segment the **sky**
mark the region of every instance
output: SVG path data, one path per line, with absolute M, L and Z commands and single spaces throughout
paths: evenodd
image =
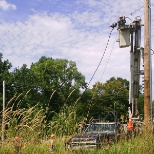
M 121 0 L 28 0 L 0 0 L 0 51 L 3 55 L 4 60 L 8 59 L 13 64 L 13 68 L 18 67 L 20 68 L 23 64 L 27 64 L 28 68 L 33 63 L 37 62 L 42 56 L 71 60 L 75 62 L 79 71 L 84 75 L 89 86 L 93 85 L 98 81 L 104 83 L 112 77 L 120 77 L 129 80 L 130 74 L 130 47 L 124 48 L 119 48 L 119 43 L 115 41 L 118 39 L 117 28 L 113 29 L 112 34 L 110 24 L 118 21 L 120 15 L 127 17 L 126 22 L 128 25 L 137 17 L 141 18 L 144 25 L 144 1 L 145 0 L 131 0 L 127 1 Z M 151 43 L 154 39 L 154 14 L 152 11 L 151 26 Z M 142 28 L 141 47 L 144 47 L 144 26 Z M 154 76 L 154 56 L 153 51 L 151 51 L 152 55 L 152 76 Z M 151 0 L 151 7 L 154 7 L 154 0 Z M 154 51 L 153 43 L 151 47 Z M 152 82 L 154 88 L 154 79 Z

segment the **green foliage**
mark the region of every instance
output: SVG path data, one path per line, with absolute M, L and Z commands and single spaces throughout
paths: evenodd
M 64 145 L 66 139 L 64 138 L 66 137 L 60 138 L 56 137 L 55 142 L 55 146 L 54 153 L 57 154 L 146 154 L 153 154 L 154 152 L 154 145 L 153 147 L 154 141 L 154 136 L 152 135 L 149 135 L 134 139 L 127 141 L 122 141 L 117 144 L 110 146 L 108 145 L 103 147 L 99 149 L 88 149 L 70 150 L 66 151 Z M 49 142 L 50 141 L 46 140 L 41 143 L 37 144 L 31 143 L 24 143 L 22 148 L 21 149 L 22 154 L 48 154 L 49 152 L 48 146 Z M 0 148 L 0 153 L 4 154 L 13 153 L 14 148 L 13 148 L 11 140 L 10 142 L 5 142 Z
M 61 109 L 60 113 L 56 113 L 52 119 L 51 123 L 50 121 L 49 129 L 50 127 L 48 134 L 54 133 L 59 136 L 70 135 L 71 135 L 75 132 L 76 128 L 77 125 L 75 124 L 77 123 L 76 112 L 75 108 L 72 106 L 65 106 Z
M 27 68 L 27 65 L 25 64 L 20 68 L 15 68 L 13 72 L 10 73 L 8 71 L 12 64 L 9 65 L 8 61 L 1 62 L 4 66 L 2 67 L 6 70 L 1 73 L 5 76 L 5 72 L 9 73 L 9 74 L 8 75 L 9 80 L 6 80 L 6 87 L 7 91 L 6 100 L 6 104 L 15 96 L 19 96 L 15 98 L 13 104 L 14 102 L 13 111 L 19 108 L 22 109 L 24 108 L 27 109 L 39 104 L 39 107 L 45 111 L 46 121 L 50 121 L 55 113 L 59 113 L 65 104 L 69 106 L 73 103 L 77 101 L 81 94 L 80 90 L 86 88 L 85 78 L 78 70 L 76 66 L 75 62 L 62 59 L 54 59 L 45 57 L 41 57 L 38 62 L 32 64 L 30 68 Z M 2 101 L 2 93 L 0 93 L 0 98 Z M 2 90 L 2 84 L 1 86 L 1 92 Z M 18 104 L 15 102 L 20 102 Z
M 64 104 L 70 105 L 76 101 L 80 95 L 80 88 L 84 88 L 86 85 L 85 81 L 85 77 L 77 70 L 76 65 L 74 62 L 65 60 L 63 59 L 55 59 L 43 57 L 41 57 L 39 61 L 31 65 L 31 70 L 34 74 L 35 81 L 35 85 L 37 92 L 37 98 L 35 98 L 35 102 L 37 100 L 41 103 L 43 108 L 47 108 L 47 113 L 48 121 L 54 115 L 52 114 L 56 112 L 58 113 L 60 111 Z
M 12 66 L 12 65 L 8 60 L 4 60 L 3 62 L 2 58 L 3 60 L 3 56 L 1 52 L 0 54 L 0 102 L 2 102 L 2 98 L 3 98 L 2 94 L 3 88 L 3 82 L 4 80 L 10 82 L 11 74 L 10 75 L 9 71 Z M 2 109 L 2 103 L 0 103 L 0 112 Z M 9 95 L 9 91 L 6 95 L 7 97 Z
M 44 135 L 45 137 L 45 118 L 44 111 L 40 109 L 38 105 L 36 105 L 28 109 L 23 108 L 23 109 L 18 108 L 17 110 L 13 109 L 14 105 L 14 104 L 12 105 L 10 101 L 10 105 L 6 106 L 4 114 L 5 120 L 5 127 L 6 125 L 5 132 L 5 136 L 8 138 L 15 137 L 13 136 L 20 135 L 26 141 L 38 140 L 38 139 L 43 137 Z M 30 137 L 33 136 L 33 138 Z
M 122 115 L 126 115 L 128 107 L 128 93 L 129 95 L 128 88 L 128 83 L 129 83 L 126 79 L 118 78 L 116 79 L 114 78 L 109 79 L 105 84 L 98 82 L 94 85 L 93 84 L 93 88 L 88 90 L 89 91 L 85 92 L 83 97 L 87 96 L 85 97 L 90 101 L 86 100 L 87 103 L 84 103 L 87 108 L 90 108 L 88 109 L 89 115 L 87 116 L 91 117 L 98 118 L 99 114 L 100 116 L 104 115 L 104 111 L 118 111 L 119 115 L 124 114 Z
M 12 64 L 7 60 L 2 61 L 3 56 L 1 52 L 0 54 L 0 81 L 3 81 L 5 79 L 9 79 L 9 70 L 12 66 Z
M 44 56 L 39 59 L 38 62 L 31 64 L 29 69 L 25 63 L 21 68 L 15 68 L 12 72 L 8 72 L 12 66 L 8 60 L 2 60 L 2 54 L 0 54 L 0 97 L 1 103 L 2 101 L 2 82 L 5 78 L 6 82 L 6 116 L 7 136 L 13 136 L 18 133 L 18 129 L 25 133 L 25 137 L 31 131 L 35 137 L 37 136 L 42 136 L 45 134 L 38 134 L 34 133 L 35 131 L 38 132 L 44 128 L 46 134 L 54 131 L 58 136 L 69 135 L 74 132 L 77 123 L 85 118 L 89 119 L 93 118 L 97 118 L 104 115 L 104 111 L 116 111 L 119 113 L 119 117 L 122 114 L 126 116 L 128 107 L 128 98 L 129 82 L 125 79 L 112 77 L 104 83 L 96 82 L 91 89 L 86 89 L 87 85 L 85 81 L 85 78 L 78 70 L 75 62 L 64 59 L 58 59 L 48 58 Z M 138 107 L 139 113 L 144 114 L 143 103 L 143 96 L 144 95 L 140 94 Z M 0 111 L 2 111 L 2 103 L 0 105 Z M 83 89 L 85 91 L 82 93 Z M 30 110 L 32 112 L 29 114 Z M 34 121 L 37 119 L 39 121 Z M 38 124 L 38 127 L 35 125 Z

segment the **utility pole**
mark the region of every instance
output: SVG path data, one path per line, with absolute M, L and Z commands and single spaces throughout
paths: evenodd
M 4 140 L 5 124 L 5 81 L 3 81 L 3 106 L 2 119 L 2 144 Z
M 146 131 L 149 127 L 150 129 L 151 114 L 151 110 L 150 110 L 152 102 L 152 95 L 151 88 L 152 90 L 151 77 L 151 72 L 152 74 L 151 67 L 151 29 L 151 16 L 150 18 L 151 12 L 151 5 L 150 0 L 144 0 L 144 120 L 146 128 Z
M 133 119 L 133 123 L 138 123 L 140 119 L 140 116 L 138 112 L 138 103 L 140 84 L 139 86 L 140 76 L 144 74 L 144 119 L 145 128 L 146 132 L 149 132 L 152 125 L 152 69 L 151 48 L 151 4 L 150 0 L 144 0 L 144 50 L 140 47 L 141 37 L 141 26 L 142 26 L 140 17 L 137 16 L 135 20 L 129 25 L 126 24 L 126 18 L 129 18 L 127 17 L 121 16 L 119 17 L 120 21 L 111 24 L 110 27 L 114 28 L 118 25 L 119 38 L 118 40 L 120 49 L 121 48 L 123 48 L 131 46 L 130 55 L 130 75 L 129 94 L 129 105 L 130 105 L 128 109 L 129 116 L 129 120 L 132 121 Z M 140 68 L 140 54 L 141 50 L 145 54 L 142 56 L 144 63 L 144 73 L 143 72 Z M 130 126 L 132 127 L 132 123 Z
M 131 47 L 130 50 L 130 74 L 129 93 L 129 106 L 128 111 L 129 115 L 129 119 L 133 120 L 134 122 L 139 120 L 138 104 L 139 98 L 139 94 L 140 84 L 139 86 L 140 80 L 140 75 L 142 75 L 140 68 L 141 50 L 141 26 L 142 26 L 140 17 L 136 17 L 134 21 L 130 24 L 126 24 L 126 19 L 127 17 L 120 16 L 119 18 L 120 20 L 116 23 L 111 24 L 112 29 L 118 25 L 117 31 L 118 29 L 119 33 L 119 46 L 120 48 Z

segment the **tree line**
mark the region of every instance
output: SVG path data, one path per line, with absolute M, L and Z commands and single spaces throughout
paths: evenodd
M 61 109 L 65 106 L 75 106 L 77 112 L 77 116 L 84 116 L 95 117 L 102 113 L 106 110 L 117 110 L 121 114 L 126 115 L 127 110 L 129 103 L 128 104 L 129 86 L 129 82 L 125 79 L 112 77 L 104 83 L 96 82 L 91 89 L 87 89 L 87 84 L 85 81 L 85 76 L 80 72 L 78 70 L 75 62 L 64 59 L 53 59 L 51 56 L 50 58 L 43 56 L 35 63 L 31 64 L 29 69 L 26 64 L 23 64 L 22 67 L 14 68 L 14 70 L 10 72 L 12 65 L 8 60 L 3 60 L 3 56 L 0 52 L 0 98 L 1 102 L 2 102 L 2 98 L 3 80 L 7 81 L 6 82 L 6 104 L 11 100 L 13 101 L 9 104 L 14 104 L 14 109 L 19 108 L 29 108 L 37 104 L 38 104 L 38 109 L 43 109 L 46 114 L 46 118 L 50 121 L 55 113 L 59 113 Z M 143 94 L 140 93 L 140 97 L 139 110 L 143 115 Z M 2 103 L 0 103 L 0 110 L 2 110 Z M 15 103 L 20 100 L 20 105 Z

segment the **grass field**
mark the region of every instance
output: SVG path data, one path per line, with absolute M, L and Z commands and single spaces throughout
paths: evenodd
M 23 109 L 13 110 L 13 106 L 7 108 L 4 113 L 5 117 L 5 126 L 7 126 L 7 129 L 5 129 L 5 139 L 3 143 L 0 143 L 0 154 L 14 154 L 13 140 L 16 135 L 21 137 L 22 143 L 22 147 L 20 153 L 23 154 L 49 154 L 49 143 L 48 138 L 52 133 L 56 134 L 54 154 L 154 154 L 154 135 L 152 134 L 143 135 L 134 139 L 130 139 L 127 141 L 124 139 L 114 145 L 110 146 L 104 146 L 99 149 L 82 149 L 74 151 L 72 150 L 66 151 L 64 144 L 66 140 L 66 135 L 74 134 L 74 127 L 76 122 L 74 116 L 74 112 L 71 108 L 67 108 L 68 114 L 62 114 L 60 113 L 54 117 L 50 125 L 46 125 L 44 111 L 42 110 L 38 110 L 37 105 L 27 110 Z M 62 135 L 64 137 L 58 137 Z M 1 126 L 0 130 L 2 130 Z
M 149 136 L 145 136 L 138 138 L 132 139 L 128 141 L 120 141 L 119 143 L 112 146 L 105 146 L 100 149 L 82 149 L 74 151 L 73 150 L 65 151 L 64 142 L 65 142 L 65 138 L 58 138 L 58 136 L 55 140 L 55 145 L 54 154 L 154 154 L 154 135 L 147 135 Z M 41 143 L 23 143 L 23 145 L 21 149 L 21 153 L 24 154 L 49 154 L 48 143 L 48 141 L 44 141 Z M 13 140 L 9 139 L 11 140 L 7 140 L 2 144 L 1 145 L 0 150 L 0 154 L 13 154 L 14 152 L 14 148 L 12 142 Z

